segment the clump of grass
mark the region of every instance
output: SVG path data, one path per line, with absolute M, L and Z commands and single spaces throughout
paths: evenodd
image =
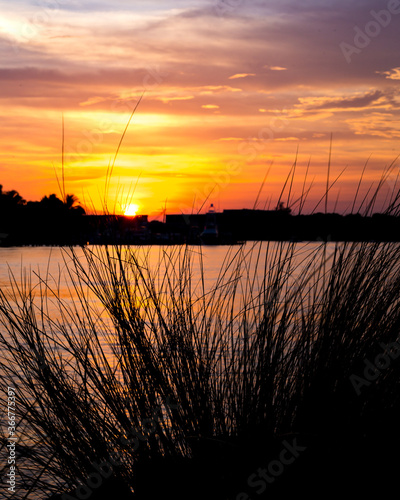
M 320 480 L 336 482 L 335 472 L 351 470 L 350 455 L 364 466 L 378 467 L 379 461 L 373 453 L 382 453 L 380 436 L 387 436 L 385 427 L 399 416 L 399 383 L 395 361 L 357 392 L 351 376 L 363 376 L 367 360 L 373 361 L 382 350 L 381 345 L 397 341 L 400 328 L 400 254 L 397 244 L 364 242 L 309 245 L 292 243 L 255 243 L 229 248 L 217 279 L 209 284 L 201 247 L 161 247 L 158 260 L 143 248 L 119 246 L 72 248 L 65 251 L 71 289 L 70 297 L 60 297 L 59 284 L 48 276 L 38 277 L 36 287 L 26 278 L 20 285 L 14 280 L 9 291 L 0 291 L 1 355 L 0 368 L 2 385 L 15 384 L 19 394 L 18 414 L 26 441 L 19 445 L 21 482 L 17 493 L 9 498 L 43 498 L 52 492 L 68 491 L 73 495 L 79 482 L 86 483 L 98 464 L 114 462 L 112 478 L 127 492 L 119 497 L 154 498 L 169 489 L 179 498 L 234 498 L 243 490 L 255 494 L 247 482 L 249 475 L 275 458 L 283 441 L 295 437 L 307 451 L 293 466 L 287 468 L 266 493 L 284 491 L 290 484 L 310 490 Z M 93 488 L 93 498 L 102 490 Z

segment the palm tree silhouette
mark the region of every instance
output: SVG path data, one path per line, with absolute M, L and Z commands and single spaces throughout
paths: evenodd
M 79 205 L 78 206 L 79 201 L 78 197 L 73 194 L 67 194 L 65 198 L 64 206 L 68 209 L 66 210 L 72 210 L 77 213 L 84 214 L 85 210 Z
M 79 201 L 77 197 L 75 195 L 71 194 L 67 194 L 65 198 L 65 202 L 64 203 L 65 207 L 69 210 L 75 208 L 74 206 Z
M 79 200 L 78 197 L 72 194 L 66 194 L 64 202 L 55 194 L 51 194 L 42 198 L 41 202 L 47 210 L 56 211 L 56 212 L 62 210 L 68 213 L 81 214 L 85 213 L 84 209 L 78 204 Z
M 7 191 L 3 191 L 3 187 L 4 186 L 0 185 L 0 196 L 2 203 L 3 204 L 7 206 L 5 207 L 12 208 L 18 206 L 24 205 L 26 202 L 19 193 L 15 190 Z

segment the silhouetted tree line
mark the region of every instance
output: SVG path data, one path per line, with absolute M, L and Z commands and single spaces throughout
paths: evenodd
M 62 200 L 54 194 L 43 197 L 39 202 L 25 201 L 16 190 L 4 191 L 0 184 L 0 245 L 14 246 L 23 245 L 83 245 L 87 243 L 98 244 L 123 243 L 132 244 L 196 244 L 201 241 L 200 234 L 205 226 L 206 214 L 195 214 L 189 215 L 175 214 L 167 215 L 165 223 L 157 221 L 147 222 L 147 216 L 138 216 L 134 218 L 121 216 L 84 216 L 85 212 L 75 195 L 69 194 Z M 316 213 L 308 215 L 295 215 L 281 204 L 274 210 L 226 210 L 216 214 L 216 221 L 220 235 L 217 244 L 228 244 L 240 241 L 258 240 L 285 241 L 400 241 L 400 218 L 398 214 L 378 213 L 368 216 L 363 216 L 359 213 L 344 215 L 333 213 Z
M 16 190 L 4 191 L 0 184 L 0 244 L 7 245 L 56 245 L 79 244 L 83 243 L 85 238 L 85 224 L 82 217 L 86 212 L 79 204 L 78 198 L 72 194 L 65 195 L 65 200 L 61 200 L 55 193 L 45 196 L 39 201 L 26 201 Z

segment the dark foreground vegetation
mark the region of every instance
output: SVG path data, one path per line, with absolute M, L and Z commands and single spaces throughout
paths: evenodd
M 216 282 L 207 290 L 200 247 L 170 247 L 161 252 L 158 265 L 150 265 L 144 248 L 116 246 L 64 250 L 72 283 L 71 298 L 58 295 L 56 282 L 45 276 L 35 289 L 26 277 L 22 285 L 0 292 L 1 387 L 14 386 L 17 394 L 17 427 L 20 440 L 17 447 L 17 489 L 6 498 L 103 499 L 229 499 L 288 498 L 291 494 L 323 499 L 327 494 L 362 496 L 376 489 L 385 496 L 397 484 L 400 405 L 399 357 L 400 307 L 400 252 L 396 243 L 361 243 L 303 246 L 293 243 L 269 243 L 230 247 Z M 3 425 L 2 452 L 6 450 L 7 436 Z M 5 462 L 0 473 L 4 478 L 9 466 Z

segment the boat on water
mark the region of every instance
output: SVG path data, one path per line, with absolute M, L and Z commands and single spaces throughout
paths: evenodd
M 218 225 L 217 225 L 215 209 L 213 204 L 211 204 L 210 208 L 206 215 L 206 219 L 204 229 L 200 236 L 203 244 L 220 244 L 219 238 Z

